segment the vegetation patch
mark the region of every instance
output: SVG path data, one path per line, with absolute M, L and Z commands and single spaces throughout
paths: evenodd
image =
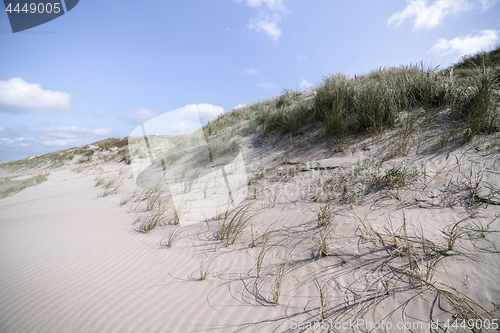
M 0 199 L 5 198 L 11 195 L 19 192 L 26 188 L 37 185 L 47 180 L 49 175 L 49 173 L 45 173 L 47 174 L 42 174 L 34 176 L 26 180 L 20 184 L 16 186 L 7 189 L 1 192 L 0 193 Z

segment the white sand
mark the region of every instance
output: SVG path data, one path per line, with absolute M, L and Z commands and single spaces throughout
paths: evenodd
M 445 244 L 443 229 L 468 215 L 464 209 L 444 205 L 442 199 L 431 195 L 421 199 L 422 205 L 403 206 L 402 199 L 382 200 L 377 194 L 369 196 L 352 211 L 340 210 L 334 218 L 337 227 L 329 239 L 331 256 L 318 259 L 313 257 L 314 242 L 306 230 L 316 234 L 319 203 L 300 199 L 300 189 L 319 174 L 306 171 L 297 174 L 287 183 L 288 188 L 278 199 L 274 208 L 269 208 L 269 190 L 261 189 L 253 207 L 262 207 L 262 213 L 253 219 L 255 237 L 273 223 L 282 230 L 272 237 L 260 278 L 256 278 L 256 260 L 262 245 L 250 248 L 251 234 L 249 227 L 233 245 L 224 248 L 212 237 L 219 223 L 189 225 L 168 250 L 158 244 L 175 226 L 161 226 L 147 234 L 139 232 L 133 224 L 135 214 L 119 206 L 120 199 L 135 188 L 134 179 L 126 179 L 124 188 L 119 194 L 97 199 L 98 189 L 94 188 L 95 174 L 78 174 L 69 170 L 52 172 L 48 181 L 0 201 L 0 332 L 274 332 L 293 331 L 297 322 L 313 322 L 318 320 L 319 297 L 311 276 L 328 285 L 327 314 L 340 323 L 358 319 L 391 322 L 395 327 L 398 322 L 428 322 L 429 317 L 442 323 L 457 313 L 432 293 L 397 288 L 398 281 L 390 280 L 394 288 L 390 295 L 384 295 L 380 277 L 380 266 L 395 251 L 370 242 L 353 212 L 382 234 L 390 218 L 396 228 L 402 224 L 403 209 L 412 235 L 421 228 L 429 239 Z M 437 281 L 451 283 L 498 318 L 500 313 L 500 283 L 499 236 L 491 232 L 486 238 L 460 238 L 455 249 L 477 255 L 477 262 L 462 256 L 445 258 L 446 265 L 436 270 Z M 279 303 L 276 307 L 271 296 L 277 270 L 285 253 L 292 253 Z M 248 161 L 269 166 L 282 164 L 280 149 L 272 150 L 260 161 L 260 148 L 246 148 L 245 155 Z M 354 163 L 361 157 L 377 154 L 376 148 L 333 155 L 333 159 L 321 162 L 326 166 Z M 500 213 L 499 206 L 491 204 L 478 210 L 484 225 Z M 444 153 L 426 160 L 430 173 L 443 168 L 447 160 Z M 206 261 L 215 255 L 212 269 L 206 280 L 200 281 L 200 256 Z M 319 160 L 325 156 L 322 151 L 309 151 L 294 158 L 301 160 Z M 484 156 L 478 154 L 467 156 L 467 161 L 481 160 Z M 491 230 L 500 230 L 500 218 L 490 225 Z M 107 171 L 127 167 L 108 164 Z M 488 167 L 493 167 L 500 156 L 495 155 Z M 397 195 L 416 196 L 403 190 Z M 368 331 L 363 328 L 349 331 Z

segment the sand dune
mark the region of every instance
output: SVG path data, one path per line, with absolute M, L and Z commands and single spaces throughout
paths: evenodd
M 381 176 L 396 165 L 426 165 L 427 178 L 416 177 L 411 184 L 396 188 L 387 188 L 356 197 L 332 187 L 338 177 L 349 179 L 374 172 L 368 162 L 386 148 L 384 141 L 361 143 L 348 152 L 329 154 L 321 146 L 285 157 L 281 148 L 261 147 L 248 139 L 243 148 L 249 180 L 253 178 L 259 164 L 267 169 L 254 188 L 250 184 L 246 201 L 257 213 L 234 243 L 226 247 L 216 237 L 223 218 L 184 227 L 170 249 L 161 243 L 176 227 L 170 220 L 145 234 L 134 221 L 142 209 L 131 210 L 131 204 L 120 206 L 120 201 L 137 188 L 127 165 L 103 163 L 101 172 L 91 165 L 85 172 L 75 173 L 71 168 L 60 168 L 50 174 L 48 181 L 0 200 L 0 332 L 268 332 L 301 331 L 319 321 L 322 309 L 318 285 L 326 294 L 324 309 L 331 331 L 349 331 L 340 325 L 362 319 L 365 324 L 350 331 L 385 331 L 367 327 L 367 321 L 391 323 L 394 332 L 398 323 L 423 326 L 412 331 L 430 331 L 428 321 L 439 322 L 441 332 L 447 320 L 454 320 L 458 310 L 433 288 L 446 284 L 456 291 L 455 296 L 466 295 L 494 317 L 481 312 L 481 320 L 498 318 L 500 303 L 499 219 L 500 207 L 492 203 L 478 201 L 474 217 L 467 209 L 467 189 L 456 187 L 473 170 L 498 170 L 498 154 L 484 154 L 471 149 L 428 155 L 415 153 L 411 156 L 386 162 L 378 172 Z M 97 198 L 103 189 L 94 187 L 98 172 L 104 177 L 119 177 L 124 182 L 118 193 Z M 454 223 L 462 220 L 464 227 L 452 250 L 446 251 L 447 238 Z M 274 298 L 280 267 L 285 269 L 280 299 Z M 425 268 L 433 257 L 441 260 L 427 280 Z M 327 230 L 320 226 L 325 208 L 332 212 Z M 200 281 L 200 263 L 206 266 L 213 259 L 206 280 Z M 318 241 L 323 231 L 327 232 L 325 254 L 318 250 Z M 484 238 L 471 229 L 472 221 L 486 227 Z M 261 253 L 265 253 L 260 275 L 257 279 L 257 261 Z M 401 238 L 391 245 L 389 234 L 390 227 Z M 411 245 L 401 237 L 405 221 Z M 414 267 L 408 267 L 408 252 L 415 256 Z M 341 204 L 346 197 L 357 201 L 349 205 Z M 435 250 L 425 258 L 425 246 Z M 461 157 L 461 169 L 457 168 L 455 156 Z M 266 230 L 272 230 L 267 241 L 263 237 Z M 426 282 L 420 281 L 409 274 L 422 277 Z M 416 257 L 423 247 L 424 257 Z M 337 202 L 328 208 L 324 202 Z

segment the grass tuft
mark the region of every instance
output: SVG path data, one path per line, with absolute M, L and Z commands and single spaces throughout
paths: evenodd
M 7 189 L 1 192 L 0 193 L 0 199 L 2 199 L 19 192 L 29 187 L 35 186 L 47 180 L 49 175 L 47 172 L 46 174 L 42 174 L 34 176 L 26 180 L 20 184 L 16 186 Z

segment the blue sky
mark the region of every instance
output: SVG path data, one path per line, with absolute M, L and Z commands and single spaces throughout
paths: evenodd
M 203 122 L 236 106 L 279 95 L 285 89 L 301 90 L 317 86 L 325 76 L 340 73 L 350 75 L 367 73 L 380 67 L 388 67 L 424 61 L 426 65 L 446 67 L 464 55 L 491 49 L 500 44 L 500 0 L 364 0 L 344 1 L 322 0 L 307 1 L 291 0 L 211 0 L 173 1 L 81 0 L 73 10 L 55 20 L 23 32 L 12 34 L 6 12 L 0 14 L 0 161 L 7 161 L 86 144 L 108 137 L 125 137 L 141 123 L 155 116 L 177 109 L 187 110 L 185 114 L 197 110 Z

